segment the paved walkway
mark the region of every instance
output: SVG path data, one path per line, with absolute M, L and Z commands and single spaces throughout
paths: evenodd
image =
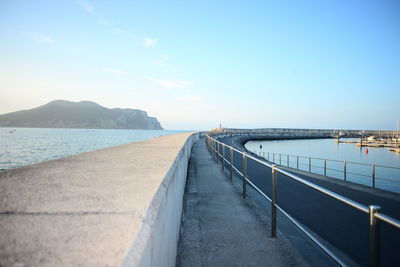
M 177 266 L 309 266 L 304 260 L 281 234 L 276 239 L 269 238 L 270 226 L 265 213 L 256 208 L 251 198 L 243 200 L 237 186 L 232 186 L 226 176 L 221 171 L 219 166 L 212 160 L 211 155 L 206 148 L 204 139 L 200 139 L 193 147 L 188 170 L 188 179 L 185 191 L 182 220 L 177 258 Z
M 328 245 L 330 249 L 348 265 L 358 264 L 362 266 L 368 265 L 368 215 L 353 208 L 302 184 L 284 175 L 278 174 L 277 202 L 279 206 L 311 231 Z M 383 213 L 399 219 L 400 209 L 400 195 L 395 193 L 387 192 L 330 178 L 318 176 L 304 171 L 300 172 L 293 169 L 289 171 L 311 182 L 366 206 L 373 204 L 381 206 Z M 382 266 L 399 266 L 400 256 L 398 247 L 400 236 L 400 230 L 385 223 L 381 223 L 380 229 L 381 241 L 380 258 Z M 270 197 L 271 187 L 271 169 L 252 160 L 248 160 L 248 179 Z M 228 137 L 220 140 L 226 144 L 232 145 L 241 150 L 243 149 L 234 138 Z M 242 160 L 241 155 L 234 152 L 234 164 L 238 170 L 242 171 Z M 278 229 L 282 226 L 278 217 Z

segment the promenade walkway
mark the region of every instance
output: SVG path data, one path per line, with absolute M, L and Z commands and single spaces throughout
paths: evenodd
M 308 266 L 308 264 L 290 244 L 284 236 L 278 233 L 278 238 L 269 238 L 270 227 L 267 215 L 259 209 L 251 198 L 243 200 L 240 193 L 239 186 L 232 185 L 213 159 L 206 147 L 204 139 L 201 139 L 194 144 L 190 158 L 187 181 L 184 198 L 182 220 L 177 258 L 177 266 Z M 233 182 L 238 183 L 239 179 Z
M 348 265 L 353 266 L 358 264 L 362 266 L 368 265 L 368 215 L 304 185 L 278 173 L 277 204 L 322 240 L 326 241 L 329 248 Z M 343 182 L 335 179 L 318 177 L 305 172 L 291 171 L 300 177 L 329 190 L 351 199 L 366 206 L 372 205 L 378 205 L 382 207 L 382 212 L 394 218 L 399 218 L 400 206 L 400 199 L 399 194 L 384 191 L 350 183 Z M 399 259 L 398 246 L 398 240 L 400 240 L 400 231 L 385 223 L 381 223 L 380 230 L 381 239 L 380 248 L 380 262 L 382 266 L 398 266 Z M 250 159 L 248 163 L 248 179 L 267 195 L 271 197 L 271 169 Z M 242 172 L 242 156 L 234 151 L 234 166 Z M 219 140 L 226 144 L 241 149 L 235 138 L 228 137 Z M 278 229 L 282 226 L 278 217 Z

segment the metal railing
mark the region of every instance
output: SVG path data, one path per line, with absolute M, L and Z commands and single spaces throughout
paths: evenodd
M 378 176 L 377 174 L 378 170 L 394 170 L 400 177 L 400 168 L 396 167 L 373 164 L 362 163 L 347 161 L 336 160 L 320 158 L 277 153 L 263 152 L 259 152 L 258 154 L 254 151 L 253 153 L 275 164 L 313 173 L 329 177 L 341 179 L 345 181 L 352 179 L 352 181 L 375 188 L 377 188 L 377 180 L 380 180 L 400 185 L 400 181 Z M 370 184 L 358 178 L 364 179 L 366 178 L 370 179 Z M 357 168 L 357 173 L 352 170 Z M 392 190 L 384 188 L 387 190 L 392 191 Z M 394 192 L 398 192 L 396 189 Z
M 369 233 L 368 258 L 369 266 L 379 266 L 380 252 L 380 223 L 381 221 L 400 229 L 400 221 L 387 215 L 380 213 L 381 207 L 374 205 L 366 206 L 334 192 L 324 188 L 300 177 L 280 168 L 275 165 L 261 160 L 253 156 L 225 144 L 206 134 L 206 143 L 213 156 L 217 162 L 221 162 L 221 167 L 224 171 L 225 161 L 230 168 L 230 181 L 232 181 L 233 171 L 237 172 L 242 178 L 242 198 L 247 199 L 247 185 L 251 186 L 260 194 L 271 203 L 271 237 L 276 237 L 277 225 L 277 209 L 288 219 L 293 223 L 308 237 L 335 261 L 342 266 L 346 266 L 346 264 L 326 246 L 321 242 L 299 222 L 281 207 L 277 205 L 277 174 L 280 173 L 302 184 L 349 206 L 369 215 L 368 217 Z M 248 179 L 248 167 L 247 163 L 248 159 L 255 161 L 271 169 L 272 173 L 272 178 L 271 199 Z M 243 172 L 240 172 L 234 165 L 233 151 L 238 153 L 242 156 Z M 225 156 L 225 149 L 229 149 L 229 161 Z

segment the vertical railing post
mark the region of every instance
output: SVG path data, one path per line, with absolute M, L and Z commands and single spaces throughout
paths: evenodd
M 297 156 L 297 171 L 299 168 L 299 156 Z
M 221 160 L 221 152 L 222 154 L 221 149 L 221 144 L 219 143 L 217 144 L 218 148 L 218 162 L 222 161 Z
M 276 208 L 277 186 L 277 173 L 275 169 L 277 165 L 273 165 L 271 169 L 272 169 L 272 186 L 271 191 L 272 189 L 271 196 L 272 196 L 271 203 L 271 236 L 272 238 L 276 237 L 276 227 L 277 223 L 276 212 Z
M 215 144 L 214 142 L 215 152 L 215 159 L 217 162 L 217 156 L 218 158 L 217 151 L 217 142 L 215 141 L 214 140 Z
M 311 172 L 311 157 L 309 157 L 309 172 Z
M 375 267 L 379 266 L 380 260 L 380 225 L 379 221 L 375 216 L 375 214 L 380 212 L 381 208 L 378 206 L 374 205 L 370 205 L 369 208 L 369 266 L 371 267 Z
M 224 171 L 225 159 L 225 145 L 222 145 L 222 154 L 221 167 L 222 171 Z
M 281 163 L 281 154 L 279 154 L 279 165 L 283 165 Z
M 212 141 L 213 154 L 214 160 L 216 157 L 216 146 L 215 143 L 216 145 L 215 141 Z
M 247 177 L 247 157 L 244 153 L 243 155 L 243 171 L 242 188 L 243 188 L 242 195 L 243 199 L 246 199 L 247 197 L 246 179 Z
M 289 155 L 287 155 L 287 165 L 289 168 Z
M 214 157 L 213 148 L 213 142 L 214 141 L 210 140 L 210 146 L 212 154 L 213 158 Z
M 271 162 L 275 163 L 275 153 L 273 153 L 273 161 Z
M 372 185 L 374 189 L 375 187 L 375 164 L 373 164 L 372 167 Z
M 233 150 L 234 149 L 230 148 L 230 182 L 232 182 L 233 168 Z
M 267 156 L 268 158 L 268 162 L 270 157 L 269 156 L 270 153 L 268 152 Z
M 326 165 L 327 162 L 325 158 L 324 163 L 324 176 L 326 176 L 326 170 L 327 172 Z
M 348 180 L 347 179 L 347 163 L 348 162 L 344 161 L 344 181 Z
M 216 161 L 218 164 L 219 160 L 219 143 L 216 142 Z

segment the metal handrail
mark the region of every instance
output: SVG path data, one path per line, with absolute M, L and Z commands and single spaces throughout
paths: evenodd
M 335 261 L 342 266 L 346 265 L 341 259 L 319 241 L 295 219 L 283 209 L 276 204 L 276 190 L 277 172 L 286 176 L 345 204 L 365 213 L 369 214 L 369 266 L 379 266 L 380 240 L 379 233 L 380 221 L 385 222 L 399 229 L 400 229 L 400 221 L 380 212 L 380 207 L 376 205 L 369 205 L 368 207 L 341 195 L 313 183 L 276 166 L 237 149 L 231 146 L 225 144 L 206 134 L 207 145 L 213 154 L 217 161 L 221 160 L 221 167 L 223 170 L 226 161 L 230 166 L 230 178 L 232 182 L 232 175 L 233 169 L 242 176 L 243 186 L 242 198 L 247 198 L 246 184 L 248 183 L 259 193 L 271 203 L 271 237 L 276 237 L 276 210 L 279 210 L 315 243 L 331 257 Z M 248 179 L 247 172 L 247 159 L 250 159 L 272 169 L 272 198 L 270 198 Z M 233 150 L 243 156 L 243 173 L 236 168 L 233 163 Z M 230 148 L 230 161 L 225 156 L 225 148 Z M 222 153 L 220 153 L 220 146 L 222 146 Z
M 343 173 L 343 178 L 346 182 L 347 178 L 347 174 L 350 174 L 351 172 L 347 170 L 347 165 L 353 165 L 370 166 L 371 170 L 371 175 L 362 175 L 371 178 L 372 187 L 375 188 L 377 179 L 387 180 L 391 181 L 395 183 L 400 183 L 400 181 L 391 180 L 386 178 L 376 176 L 376 168 L 383 168 L 399 170 L 400 171 L 399 167 L 381 165 L 377 164 L 363 163 L 348 161 L 328 159 L 315 157 L 309 157 L 296 155 L 286 154 L 267 152 L 259 152 L 258 156 L 262 157 L 267 160 L 279 165 L 283 166 L 282 162 L 286 163 L 287 167 L 290 167 L 290 157 L 297 159 L 296 163 L 296 169 L 299 169 L 299 165 L 304 166 L 308 166 L 308 171 L 312 173 L 321 174 L 311 170 L 317 168 L 323 169 L 324 176 L 328 177 L 341 178 L 334 176 L 327 176 L 327 170 Z M 337 169 L 327 168 L 327 163 L 331 162 L 342 163 L 344 164 L 341 170 Z M 323 166 L 311 165 L 312 160 L 316 160 L 324 162 Z M 308 164 L 303 163 L 299 162 L 299 159 L 308 159 Z M 270 153 L 273 156 L 271 161 Z M 256 151 L 253 153 L 257 155 Z M 265 156 L 267 153 L 267 157 Z
M 266 153 L 278 155 L 294 157 L 304 158 L 309 159 L 309 158 L 317 160 L 325 160 L 335 162 L 345 162 L 342 160 L 338 160 L 322 158 L 305 156 L 299 155 L 286 154 L 282 153 L 266 152 L 260 152 L 262 153 Z M 365 163 L 358 162 L 346 161 L 348 163 L 360 165 L 364 165 L 369 166 L 375 165 L 377 167 L 388 168 L 399 169 L 400 171 L 400 167 L 391 166 L 375 164 Z

